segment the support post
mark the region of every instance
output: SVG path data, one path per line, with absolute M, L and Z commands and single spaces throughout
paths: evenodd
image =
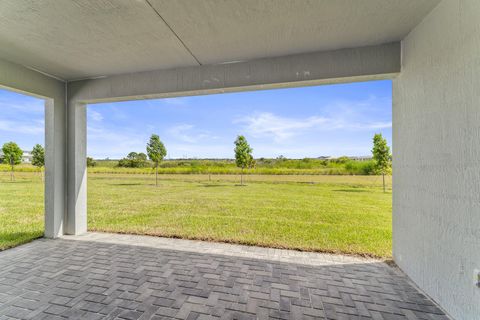
M 45 194 L 45 237 L 50 238 L 54 238 L 63 235 L 65 204 L 65 152 L 66 131 L 65 118 L 65 100 L 56 98 L 58 99 L 46 99 L 45 102 Z
M 87 183 L 86 160 L 86 105 L 83 103 L 73 102 L 69 102 L 67 112 L 67 125 L 68 129 L 67 152 L 67 199 L 66 224 L 64 230 L 65 234 L 78 235 L 87 232 Z

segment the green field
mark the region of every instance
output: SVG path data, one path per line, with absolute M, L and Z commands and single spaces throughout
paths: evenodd
M 154 186 L 154 178 L 151 174 L 93 173 L 96 168 L 89 168 L 88 185 L 88 230 L 156 235 L 194 239 L 199 239 L 314 251 L 347 253 L 389 258 L 391 254 L 391 187 L 383 194 L 380 176 L 273 175 L 250 175 L 246 176 L 247 186 L 238 186 L 239 179 L 238 175 L 162 174 L 159 188 Z M 16 182 L 10 182 L 8 172 L 0 172 L 0 250 L 20 244 L 41 236 L 43 231 L 43 186 L 40 174 L 31 172 L 16 172 Z M 392 182 L 389 176 L 388 182 L 389 188 Z

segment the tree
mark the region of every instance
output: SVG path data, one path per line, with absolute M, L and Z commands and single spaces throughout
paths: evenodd
M 244 169 L 250 167 L 254 164 L 254 160 L 252 154 L 251 154 L 253 150 L 248 143 L 246 139 L 243 135 L 239 135 L 235 141 L 235 150 L 234 148 L 235 156 L 235 160 L 237 167 L 241 168 L 241 185 L 243 185 L 243 177 Z
M 159 163 L 163 160 L 167 153 L 166 149 L 164 145 L 157 134 L 152 134 L 148 143 L 147 144 L 146 148 L 149 159 L 154 163 L 155 169 L 155 181 L 157 187 L 158 185 L 158 169 Z
M 139 153 L 138 153 L 136 158 L 134 159 L 137 161 L 142 165 L 139 166 L 145 166 L 147 165 L 146 161 L 147 163 L 147 155 L 145 153 L 141 152 Z
M 39 144 L 37 144 L 33 147 L 32 154 L 32 165 L 33 165 L 39 168 L 42 174 L 42 182 L 43 180 L 43 173 L 42 168 L 44 167 L 45 163 L 45 151 L 43 147 Z
M 87 167 L 95 167 L 97 164 L 95 160 L 91 157 L 87 157 L 86 160 Z
M 373 138 L 373 147 L 372 151 L 373 157 L 377 171 L 382 174 L 383 184 L 383 190 L 385 193 L 385 175 L 390 167 L 391 165 L 391 159 L 390 148 L 388 147 L 386 139 L 380 134 L 375 134 Z
M 14 166 L 21 163 L 23 152 L 17 144 L 13 142 L 8 142 L 3 145 L 2 150 L 4 155 L 3 158 L 5 163 L 10 164 L 11 168 L 11 181 L 14 181 Z
M 119 161 L 118 166 L 121 167 L 137 168 L 146 167 L 147 165 L 147 155 L 144 153 L 130 152 L 127 156 L 127 157 L 120 160 Z

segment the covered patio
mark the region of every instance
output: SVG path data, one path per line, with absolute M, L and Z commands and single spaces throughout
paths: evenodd
M 238 318 L 250 317 L 344 319 L 441 319 L 446 316 L 425 296 L 429 296 L 455 319 L 480 319 L 480 227 L 477 216 L 480 211 L 480 107 L 480 59 L 480 2 L 476 0 L 429 0 L 261 1 L 71 0 L 5 0 L 0 2 L 0 87 L 45 99 L 46 169 L 45 192 L 45 239 L 0 253 L 0 318 L 102 318 L 147 319 L 156 317 L 199 318 L 209 317 Z M 149 237 L 115 244 L 116 237 L 87 234 L 86 105 L 95 103 L 374 80 L 393 79 L 393 258 L 405 275 L 378 262 L 353 259 L 347 263 L 311 264 L 323 256 L 307 256 L 299 262 L 272 260 L 268 249 L 250 249 L 266 255 L 238 257 L 205 249 L 181 251 L 182 241 L 167 242 L 170 247 L 157 247 Z
M 0 253 L 0 319 L 239 319 L 448 319 L 432 301 L 420 292 L 401 271 L 377 260 L 354 257 L 185 240 L 125 235 L 89 233 L 83 236 L 67 236 L 57 240 L 44 239 Z

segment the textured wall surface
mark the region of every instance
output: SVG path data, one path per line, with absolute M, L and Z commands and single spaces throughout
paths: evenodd
M 480 269 L 480 0 L 444 0 L 409 34 L 402 44 L 402 74 L 394 80 L 393 97 L 394 184 L 393 205 L 394 258 L 397 263 L 423 290 L 439 303 L 456 319 L 480 319 L 480 289 L 474 285 L 474 269 Z

